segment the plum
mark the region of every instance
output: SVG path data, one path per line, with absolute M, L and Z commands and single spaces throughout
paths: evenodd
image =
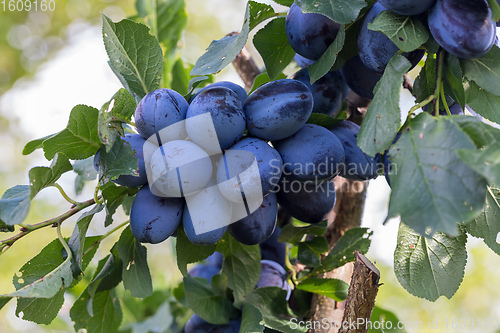
M 237 94 L 231 89 L 224 87 L 211 87 L 199 93 L 193 100 L 189 106 L 186 116 L 186 127 L 187 133 L 190 139 L 208 152 L 218 152 L 228 148 L 239 140 L 242 136 L 245 130 L 246 123 L 240 100 Z M 211 118 L 202 116 L 205 114 L 211 116 Z
M 223 257 L 221 253 L 216 251 L 211 255 L 205 259 L 205 263 L 209 265 L 217 267 L 220 269 L 222 266 L 223 261 Z
M 364 65 L 373 71 L 382 74 L 393 55 L 400 50 L 387 36 L 380 32 L 371 30 L 368 29 L 368 24 L 373 22 L 373 20 L 383 11 L 387 9 L 379 3 L 375 3 L 365 15 L 362 25 L 359 31 L 357 44 L 359 56 Z M 418 49 L 409 53 L 402 53 L 403 56 L 407 57 L 413 67 L 418 63 L 425 53 L 425 50 L 420 50 Z
M 300 7 L 294 3 L 290 8 L 286 18 L 285 25 L 286 34 L 289 42 L 295 52 L 308 59 L 314 60 L 318 60 L 321 56 L 335 39 L 341 25 L 323 15 L 315 13 L 303 13 Z
M 412 0 L 378 0 L 379 3 L 389 10 L 393 12 L 398 14 L 407 16 L 421 14 L 423 13 L 433 5 L 436 0 L 422 0 L 418 1 Z
M 212 324 L 207 322 L 197 315 L 193 314 L 186 324 L 184 331 L 186 333 L 238 333 L 240 329 L 241 323 L 241 318 L 235 319 L 230 320 L 229 324 L 222 325 L 218 325 Z
M 299 81 L 290 79 L 281 79 L 264 84 L 249 95 L 243 107 L 246 117 L 248 131 L 250 135 L 265 140 L 280 140 L 292 135 L 300 129 L 307 121 L 313 110 L 313 97 L 311 91 L 306 85 Z
M 170 198 L 158 197 L 152 194 L 148 186 L 143 186 L 138 192 L 133 201 L 130 214 L 130 225 L 133 236 L 142 243 L 149 243 L 156 244 L 165 240 L 174 233 L 181 221 L 185 202 L 184 198 Z
M 208 283 L 211 283 L 212 277 L 220 273 L 221 268 L 212 265 L 206 264 L 198 264 L 191 268 L 188 272 L 191 277 L 196 277 L 205 279 Z
M 448 52 L 462 58 L 475 58 L 480 57 L 488 52 L 494 44 L 496 36 L 496 25 L 492 18 L 492 13 L 486 0 L 478 0 L 474 1 L 466 0 L 437 0 L 436 3 L 429 12 L 428 21 L 429 28 L 435 40 Z
M 339 138 L 343 145 L 345 152 L 345 162 L 344 166 L 338 175 L 351 180 L 360 181 L 372 179 L 376 178 L 378 175 L 381 162 L 378 158 L 372 157 L 364 153 L 357 144 L 357 137 L 360 127 L 356 124 L 348 120 L 344 120 L 334 127 L 331 131 Z
M 282 266 L 276 262 L 269 260 L 261 260 L 261 272 L 259 280 L 257 283 L 256 288 L 267 287 L 278 287 L 288 292 L 287 293 L 286 300 L 289 300 L 291 293 L 291 288 L 287 280 L 287 276 L 286 272 Z
M 261 251 L 261 258 L 264 260 L 269 260 L 274 261 L 278 263 L 282 266 L 285 266 L 286 248 L 286 243 L 280 242 L 278 240 L 281 230 L 281 228 L 277 225 L 274 231 L 270 238 L 260 243 L 259 242 L 259 246 Z
M 270 193 L 264 197 L 262 202 L 259 208 L 246 217 L 230 225 L 229 230 L 230 234 L 239 242 L 248 245 L 253 245 L 258 244 L 270 238 L 274 231 L 276 226 L 277 214 L 277 199 L 275 193 Z
M 174 140 L 164 144 L 155 151 L 152 155 L 150 163 L 150 184 L 163 195 L 177 197 L 185 196 L 196 192 L 204 188 L 210 180 L 212 175 L 212 163 L 207 153 L 193 142 L 181 140 Z
M 380 79 L 381 79 L 382 75 L 372 70 L 366 66 L 364 64 L 360 59 L 359 56 L 355 56 L 347 61 L 344 65 L 340 70 L 343 77 L 348 86 L 357 94 L 362 97 L 369 99 L 373 99 L 374 95 L 373 90 Z
M 243 191 L 247 197 L 261 197 L 267 195 L 277 184 L 281 176 L 283 163 L 279 153 L 265 141 L 255 138 L 247 137 L 231 147 L 220 160 L 217 171 L 217 180 L 219 189 L 223 195 L 231 201 L 238 202 L 241 196 L 241 191 Z M 256 171 L 255 165 L 258 169 Z
M 157 89 L 144 96 L 139 103 L 135 111 L 135 122 L 137 130 L 142 137 L 147 140 L 152 136 L 156 135 L 160 141 L 160 144 L 173 140 L 180 140 L 185 139 L 187 135 L 185 129 L 183 121 L 186 117 L 186 113 L 189 105 L 182 95 L 171 89 Z
M 345 160 L 345 155 L 342 143 L 331 131 L 321 126 L 313 124 L 306 124 L 296 133 L 290 137 L 283 140 L 274 141 L 273 145 L 283 158 L 283 174 L 290 178 L 303 181 L 310 180 L 320 180 L 331 179 L 340 171 Z
M 304 57 L 297 53 L 296 53 L 294 57 L 294 61 L 296 62 L 298 66 L 302 68 L 306 68 L 314 63 L 315 63 L 315 61 Z
M 228 88 L 235 92 L 240 100 L 242 105 L 245 101 L 248 96 L 244 88 L 239 85 L 229 81 L 221 81 L 213 83 L 212 83 L 203 88 L 197 92 L 191 97 L 190 102 L 191 103 L 194 99 L 197 96 L 202 92 L 208 89 L 215 87 L 223 87 Z
M 283 176 L 277 194 L 278 203 L 293 217 L 301 221 L 308 223 L 317 223 L 322 221 L 324 217 L 335 205 L 336 197 L 335 189 L 333 181 L 326 181 L 319 183 L 312 181 L 301 182 L 296 180 L 290 180 Z
M 203 190 L 193 195 L 186 198 L 187 206 L 184 211 L 183 219 L 183 226 L 188 238 L 193 244 L 202 245 L 210 245 L 214 244 L 221 239 L 231 221 L 232 211 L 232 205 L 219 191 L 214 181 L 212 179 Z
M 334 117 L 341 111 L 342 101 L 346 96 L 349 90 L 340 72 L 332 71 L 329 72 L 313 84 L 310 83 L 310 78 L 308 70 L 304 68 L 295 73 L 291 78 L 299 81 L 303 83 L 311 90 L 313 97 L 313 112 L 326 114 Z

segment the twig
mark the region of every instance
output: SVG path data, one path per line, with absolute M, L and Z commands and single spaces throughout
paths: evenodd
M 256 77 L 261 73 L 260 69 L 257 66 L 249 50 L 245 46 L 240 53 L 236 57 L 232 62 L 232 63 L 241 79 L 242 79 L 245 85 L 245 88 L 248 92 L 252 87 Z M 239 34 L 238 32 L 233 32 L 227 35 L 229 36 Z
M 410 76 L 409 78 L 408 74 L 404 74 L 403 79 L 403 88 L 407 89 L 413 96 L 413 83 L 411 81 Z

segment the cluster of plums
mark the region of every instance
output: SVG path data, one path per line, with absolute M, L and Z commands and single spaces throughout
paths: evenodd
M 359 31 L 357 43 L 358 55 L 348 60 L 340 70 L 345 81 L 350 88 L 359 95 L 369 99 L 373 99 L 373 89 L 383 73 L 390 59 L 399 49 L 389 38 L 382 33 L 368 29 L 368 24 L 372 22 L 382 11 L 389 10 L 400 15 L 413 16 L 428 23 L 429 30 L 436 41 L 444 50 L 461 58 L 477 58 L 488 52 L 495 43 L 499 44 L 496 29 L 497 23 L 492 20 L 492 13 L 486 0 L 379 0 L 365 14 Z M 292 4 L 286 19 L 286 32 L 290 44 L 299 56 L 297 62 L 304 67 L 319 59 L 334 40 L 341 25 L 322 15 L 313 13 L 303 13 L 298 5 Z M 426 53 L 424 49 L 418 49 L 409 53 L 403 53 L 414 67 Z

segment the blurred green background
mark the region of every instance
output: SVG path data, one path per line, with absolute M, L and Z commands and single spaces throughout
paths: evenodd
M 100 107 L 120 88 L 120 84 L 107 65 L 107 57 L 101 39 L 101 12 L 116 21 L 136 14 L 134 0 L 55 0 L 55 11 L 4 11 L 0 3 L 0 193 L 17 184 L 27 184 L 30 167 L 49 164 L 38 151 L 29 156 L 21 156 L 22 148 L 29 140 L 57 132 L 65 126 L 71 109 L 76 103 Z M 470 239 L 468 244 L 469 258 L 463 283 L 457 294 L 450 300 L 442 298 L 433 303 L 409 295 L 398 283 L 392 268 L 392 254 L 395 248 L 398 221 L 390 221 L 387 226 L 381 226 L 387 212 L 389 189 L 382 176 L 370 184 L 363 224 L 375 230 L 372 246 L 368 255 L 382 271 L 382 284 L 377 301 L 379 306 L 392 311 L 403 321 L 408 323 L 408 332 L 496 332 L 477 324 L 489 318 L 500 324 L 500 258 L 477 239 Z M 223 37 L 226 33 L 239 30 L 244 12 L 245 0 L 186 0 L 187 27 L 179 44 L 181 57 L 187 62 L 194 63 L 211 41 Z M 45 245 L 56 237 L 55 229 L 45 228 L 24 238 L 0 256 L 0 294 L 13 291 L 12 277 L 23 264 L 39 252 Z M 16 317 L 14 300 L 0 311 L 0 332 L 72 332 L 72 324 L 68 314 L 71 305 L 83 288 L 81 283 L 67 298 L 60 315 L 50 326 L 40 326 Z M 167 241 L 161 244 L 147 247 L 155 290 L 172 289 L 180 279 L 173 255 L 171 242 Z M 54 188 L 41 192 L 33 203 L 26 223 L 36 223 L 56 216 L 69 208 Z M 124 313 L 124 325 L 141 318 L 137 312 L 140 302 L 134 300 L 123 289 L 121 293 Z M 232 67 L 227 68 L 215 80 L 229 80 L 242 84 Z M 61 183 L 74 198 L 74 175 L 65 174 L 62 178 Z M 103 225 L 103 216 L 95 217 L 89 233 L 100 234 L 106 231 Z M 99 249 L 94 264 L 108 252 L 116 238 L 109 238 Z M 77 200 L 83 200 L 92 196 L 92 185 L 88 184 Z M 74 225 L 75 217 L 64 224 L 63 232 L 68 237 Z M 464 319 L 465 327 L 457 329 L 451 329 L 451 321 Z M 115 218 L 115 225 L 127 219 L 121 211 Z M 437 329 L 429 328 L 429 321 L 440 323 Z M 405 95 L 404 106 L 412 103 L 411 96 Z M 170 297 L 168 292 L 156 294 L 157 298 Z M 411 328 L 412 323 L 423 323 L 421 329 Z M 474 325 L 468 325 L 470 319 L 474 319 Z M 263 64 L 257 55 L 258 64 Z M 0 234 L 4 239 L 9 234 Z M 445 327 L 446 319 L 450 325 Z

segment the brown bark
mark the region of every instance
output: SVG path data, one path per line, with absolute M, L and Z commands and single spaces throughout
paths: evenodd
M 245 88 L 248 92 L 252 88 L 255 78 L 261 73 L 254 60 L 249 50 L 245 46 L 232 62 L 233 65 L 239 75 L 245 84 Z M 232 32 L 227 36 L 238 34 L 238 32 Z

